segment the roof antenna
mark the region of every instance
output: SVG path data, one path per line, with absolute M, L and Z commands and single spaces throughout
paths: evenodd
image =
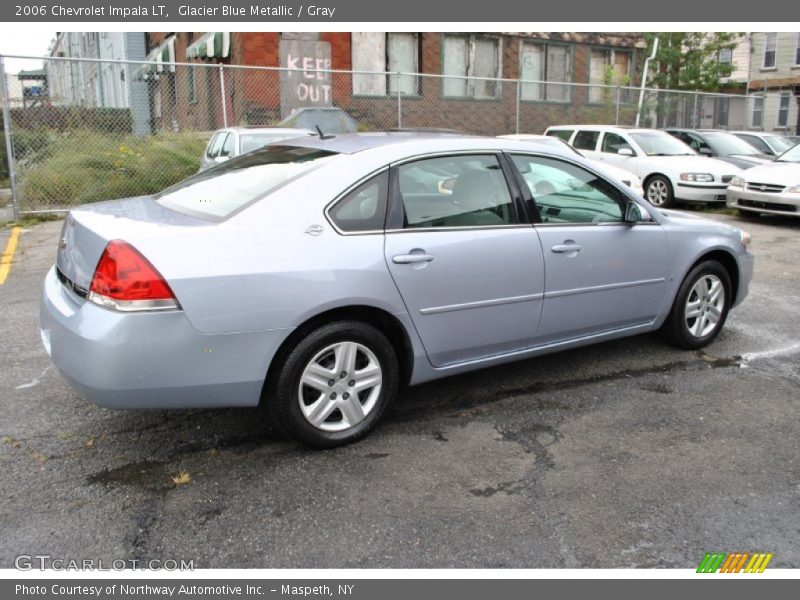
M 328 135 L 324 134 L 319 125 L 315 125 L 315 127 L 318 133 L 320 139 L 331 139 L 335 137 L 334 135 Z

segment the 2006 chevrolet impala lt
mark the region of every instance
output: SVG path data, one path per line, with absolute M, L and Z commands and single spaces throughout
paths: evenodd
M 156 195 L 77 207 L 66 218 L 54 268 L 47 274 L 41 301 L 41 334 L 52 360 L 74 387 L 98 405 L 126 409 L 264 405 L 271 418 L 304 444 L 334 447 L 366 435 L 391 403 L 399 387 L 563 349 L 661 329 L 669 341 L 685 348 L 701 348 L 717 337 L 729 311 L 746 297 L 753 266 L 746 232 L 724 224 L 650 206 L 622 182 L 571 152 L 527 141 L 401 132 L 300 138 L 259 149 L 194 176 Z

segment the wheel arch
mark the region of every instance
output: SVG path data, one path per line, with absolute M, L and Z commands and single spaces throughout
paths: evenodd
M 384 309 L 368 305 L 347 305 L 328 309 L 307 318 L 295 328 L 280 345 L 269 365 L 265 379 L 265 389 L 275 376 L 279 367 L 283 364 L 286 356 L 300 339 L 321 325 L 338 321 L 359 321 L 373 326 L 385 335 L 396 352 L 400 370 L 400 379 L 401 385 L 407 385 L 411 378 L 414 362 L 414 354 L 412 342 L 408 332 L 405 327 L 397 317 Z
M 713 260 L 721 264 L 725 269 L 728 274 L 731 284 L 731 306 L 735 305 L 739 288 L 739 279 L 740 279 L 738 262 L 734 255 L 729 251 L 721 248 L 717 248 L 705 252 L 695 259 L 683 274 L 681 281 L 682 283 L 688 275 L 695 267 L 701 263 L 709 260 Z

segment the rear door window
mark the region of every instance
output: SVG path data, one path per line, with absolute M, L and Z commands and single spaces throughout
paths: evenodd
M 403 227 L 409 229 L 419 228 L 503 226 L 516 223 L 509 186 L 496 155 L 459 155 L 425 159 L 401 165 L 398 169 L 399 192 L 404 214 Z
M 575 148 L 583 150 L 592 151 L 596 149 L 600 132 L 594 131 L 579 130 L 574 139 L 572 144 Z

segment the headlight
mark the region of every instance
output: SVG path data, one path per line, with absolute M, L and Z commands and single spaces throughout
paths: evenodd
M 741 229 L 739 231 L 740 236 L 740 240 L 744 248 L 748 247 L 751 241 L 751 235 L 747 232 Z
M 699 182 L 714 182 L 714 175 L 707 173 L 680 173 L 680 179 L 684 181 Z
M 730 184 L 730 186 L 739 187 L 744 187 L 745 183 L 744 179 L 740 177 L 736 176 L 735 176 L 731 179 Z
M 786 191 L 790 193 L 800 193 L 800 185 L 796 185 L 796 186 L 789 187 Z

